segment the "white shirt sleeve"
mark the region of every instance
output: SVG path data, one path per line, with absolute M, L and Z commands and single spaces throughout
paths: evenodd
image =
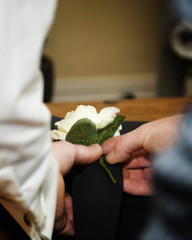
M 40 236 L 46 239 L 51 239 L 55 213 L 57 189 L 57 165 L 51 151 L 50 124 L 50 114 L 46 106 L 42 103 L 43 93 L 43 82 L 42 77 L 39 71 L 40 60 L 45 39 L 54 15 L 56 4 L 56 0 L 7 0 L 0 2 L 0 84 L 0 182 L 0 202 L 10 213 L 32 239 L 40 239 Z

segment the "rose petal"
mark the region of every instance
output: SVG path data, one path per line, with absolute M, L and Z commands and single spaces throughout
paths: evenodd
M 65 141 L 66 135 L 66 133 L 61 131 L 56 130 L 52 130 L 51 132 L 51 136 L 53 140 L 61 140 Z
M 58 128 L 58 132 L 54 132 L 54 138 L 58 140 L 61 138 L 63 139 L 63 136 L 67 134 L 71 128 L 79 119 L 86 118 L 90 119 L 92 122 L 96 124 L 97 129 L 105 128 L 108 124 L 112 123 L 116 116 L 116 112 L 117 113 L 121 111 L 117 108 L 115 107 L 107 107 L 102 109 L 98 115 L 96 108 L 92 106 L 88 105 L 79 105 L 75 110 L 67 113 L 65 117 L 65 118 L 60 121 L 55 123 L 55 124 Z M 116 131 L 115 136 L 119 135 L 120 128 Z
M 122 130 L 122 125 L 121 124 L 115 133 L 114 136 L 115 137 L 120 135 L 120 130 Z
M 112 123 L 116 116 L 116 112 L 117 113 L 121 111 L 117 108 L 115 107 L 107 107 L 105 108 L 104 108 L 100 111 L 99 116 L 99 124 L 98 122 L 97 128 L 99 129 L 103 128 L 109 124 Z
M 92 106 L 79 105 L 76 109 L 75 111 L 68 112 L 63 120 L 60 121 L 55 124 L 57 127 L 58 125 L 58 130 L 64 131 L 68 132 L 71 128 L 79 119 L 86 118 L 90 119 L 90 120 L 96 124 L 98 123 L 98 115 L 96 109 Z

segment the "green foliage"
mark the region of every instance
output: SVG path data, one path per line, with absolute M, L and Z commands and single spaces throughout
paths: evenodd
M 67 135 L 66 136 L 66 141 L 70 142 L 74 144 L 79 144 L 88 146 L 92 144 L 96 143 L 100 144 L 109 138 L 113 137 L 115 133 L 123 121 L 125 117 L 120 115 L 117 115 L 112 123 L 108 125 L 104 128 L 100 129 L 97 130 L 95 123 L 93 123 L 90 119 L 86 118 L 81 119 L 76 122 L 71 128 Z M 103 168 L 109 176 L 112 182 L 116 184 L 116 181 L 113 176 L 112 174 L 105 164 L 102 158 L 99 158 L 99 163 Z
M 98 129 L 97 134 L 97 143 L 100 144 L 109 138 L 113 137 L 115 133 L 125 118 L 124 116 L 118 115 L 117 115 L 112 123 L 108 125 L 104 128 L 100 129 Z
M 87 118 L 83 118 L 83 119 L 78 120 L 71 128 L 66 137 L 66 141 L 70 142 L 74 144 L 79 144 L 88 146 L 92 144 L 96 143 L 97 135 L 97 131 L 96 126 L 92 121 Z

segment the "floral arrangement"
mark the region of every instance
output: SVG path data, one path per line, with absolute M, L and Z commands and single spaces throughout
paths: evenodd
M 60 121 L 55 123 L 57 130 L 52 130 L 51 135 L 53 140 L 61 140 L 68 141 L 74 144 L 81 144 L 87 146 L 96 143 L 100 144 L 106 140 L 111 137 L 120 135 L 120 131 L 123 127 L 121 125 L 125 117 L 117 114 L 120 110 L 115 107 L 109 107 L 103 108 L 98 114 L 96 108 L 92 106 L 79 105 L 75 111 L 68 112 L 65 117 L 65 118 Z M 99 164 L 103 167 L 111 179 L 113 183 L 117 183 L 110 171 L 105 164 L 102 157 L 99 160 Z

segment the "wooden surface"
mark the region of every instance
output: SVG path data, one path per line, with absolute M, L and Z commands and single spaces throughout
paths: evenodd
M 126 117 L 126 121 L 150 121 L 180 113 L 184 111 L 189 107 L 192 102 L 192 97 L 177 97 L 175 98 L 164 98 L 142 99 L 135 99 L 123 100 L 116 102 L 112 103 L 96 102 L 79 102 L 57 103 L 50 103 L 46 104 L 50 110 L 52 115 L 64 118 L 67 112 L 70 111 L 75 110 L 77 106 L 81 104 L 86 105 L 91 105 L 96 107 L 97 111 L 100 111 L 103 107 L 114 106 L 120 109 L 120 114 Z

